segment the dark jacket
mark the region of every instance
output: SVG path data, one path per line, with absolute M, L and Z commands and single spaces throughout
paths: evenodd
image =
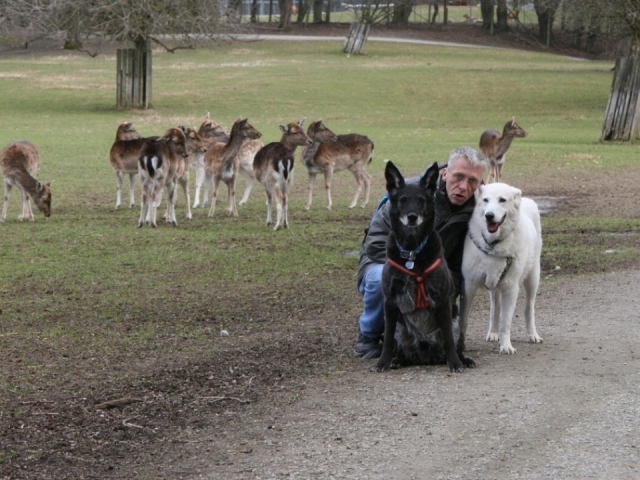
M 463 206 L 452 206 L 448 200 L 445 189 L 445 183 L 439 179 L 438 189 L 435 196 L 435 229 L 439 234 L 444 250 L 444 256 L 453 278 L 457 295 L 459 294 L 462 282 L 461 268 L 464 243 L 470 218 L 475 207 L 475 196 L 472 196 Z M 391 227 L 389 217 L 389 204 L 384 198 L 371 220 L 365 236 L 360 254 L 358 276 L 357 281 L 359 285 L 368 266 L 374 263 L 382 264 L 386 262 L 386 252 L 387 238 Z M 409 182 L 418 181 L 419 176 L 406 181 Z

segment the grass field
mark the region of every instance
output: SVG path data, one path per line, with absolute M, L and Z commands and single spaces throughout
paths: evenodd
M 530 135 L 513 143 L 505 170 L 505 181 L 521 188 L 525 194 L 562 196 L 565 188 L 574 197 L 577 182 L 593 179 L 639 177 L 638 144 L 599 144 L 600 129 L 612 77 L 610 62 L 590 62 L 528 52 L 367 43 L 365 56 L 343 57 L 338 42 L 234 43 L 176 54 L 154 52 L 153 109 L 146 111 L 115 110 L 115 55 L 105 54 L 93 59 L 76 53 L 14 54 L 0 57 L 0 145 L 24 138 L 38 146 L 43 161 L 38 179 L 53 182 L 53 215 L 47 221 L 38 213 L 35 223 L 18 223 L 19 193 L 14 189 L 6 222 L 0 226 L 0 351 L 5 359 L 0 376 L 0 419 L 14 442 L 0 460 L 0 467 L 39 461 L 21 449 L 17 422 L 29 420 L 20 402 L 43 397 L 103 398 L 123 394 L 157 366 L 181 357 L 232 358 L 235 347 L 220 342 L 219 330 L 241 331 L 251 351 L 275 330 L 311 343 L 353 326 L 360 305 L 355 283 L 357 254 L 364 229 L 383 190 L 383 159 L 392 159 L 408 177 L 435 161 L 445 161 L 453 147 L 476 144 L 483 130 L 501 127 L 512 115 Z M 278 125 L 306 117 L 308 122 L 321 119 L 336 133 L 356 132 L 369 136 L 375 143 L 371 202 L 366 209 L 347 210 L 356 183 L 345 172 L 334 177 L 333 211 L 326 211 L 323 188 L 318 188 L 311 211 L 305 211 L 306 173 L 298 164 L 287 231 L 274 232 L 265 226 L 264 192 L 258 184 L 237 218 L 227 218 L 220 207 L 212 220 L 203 209 L 196 210 L 191 221 L 184 219 L 184 197 L 178 196 L 178 227 L 137 228 L 138 208 L 114 211 L 116 179 L 107 158 L 118 124 L 130 120 L 142 135 L 157 135 L 178 124 L 198 127 L 206 112 L 228 128 L 238 116 L 248 117 L 267 143 L 279 139 Z M 626 191 L 627 209 L 614 209 L 604 195 L 601 210 L 561 209 L 543 218 L 543 269 L 546 276 L 561 262 L 563 273 L 593 272 L 638 266 L 640 219 L 633 205 L 635 193 Z M 34 440 L 45 430 L 24 430 Z M 602 255 L 603 249 L 617 248 L 617 254 Z

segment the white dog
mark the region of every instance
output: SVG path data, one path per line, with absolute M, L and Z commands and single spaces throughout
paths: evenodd
M 464 295 L 461 302 L 460 325 L 462 332 L 466 332 L 470 307 L 477 289 L 483 286 L 490 290 L 490 325 L 486 340 L 499 341 L 500 353 L 513 354 L 517 351 L 511 346 L 510 335 L 511 325 L 520 285 L 524 285 L 526 297 L 525 318 L 527 335 L 532 343 L 540 343 L 544 340 L 536 333 L 534 306 L 539 283 L 542 241 L 539 211 L 535 202 L 528 198 L 523 198 L 521 190 L 503 183 L 493 183 L 480 186 L 475 210 L 469 223 L 469 231 L 465 242 L 462 269 L 464 280 Z

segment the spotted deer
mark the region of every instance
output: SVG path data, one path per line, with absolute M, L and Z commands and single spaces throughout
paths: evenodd
M 489 159 L 490 163 L 489 177 L 487 183 L 496 182 L 500 182 L 502 169 L 506 159 L 505 155 L 509 148 L 514 138 L 524 138 L 528 135 L 526 131 L 516 124 L 514 116 L 504 126 L 502 136 L 499 131 L 492 129 L 483 132 L 480 139 L 479 146 L 483 154 Z
M 138 161 L 142 147 L 148 140 L 157 139 L 157 136 L 143 138 L 132 126 L 132 122 L 127 122 L 119 125 L 116 133 L 116 137 L 109 154 L 109 160 L 111 165 L 115 171 L 117 179 L 117 189 L 115 209 L 119 209 L 121 204 L 121 194 L 123 181 L 125 175 L 129 175 L 129 198 L 130 196 L 129 208 L 133 208 L 135 201 L 134 189 L 136 176 L 138 173 Z
M 309 178 L 308 200 L 305 209 L 310 210 L 312 202 L 313 192 L 317 173 L 323 173 L 327 195 L 327 210 L 332 208 L 331 186 L 334 172 L 349 170 L 353 175 L 357 183 L 356 192 L 348 208 L 354 208 L 364 186 L 364 200 L 360 207 L 365 208 L 369 201 L 370 184 L 371 178 L 364 168 L 372 161 L 374 146 L 373 142 L 365 136 L 357 134 L 334 135 L 320 120 L 310 124 L 306 134 L 314 141 L 311 146 L 305 148 L 302 153 L 302 160 L 307 170 Z
M 206 206 L 210 184 L 205 182 L 206 178 L 205 172 L 204 155 L 200 155 L 191 159 L 190 168 L 194 169 L 196 174 L 195 183 L 195 191 L 193 204 L 193 208 Z M 204 119 L 197 132 L 200 136 L 207 147 L 217 142 L 226 143 L 229 139 L 229 132 L 222 126 L 210 119 L 209 112 Z M 200 200 L 200 194 L 204 184 L 204 196 L 201 204 Z
M 312 141 L 305 133 L 302 127 L 305 119 L 301 119 L 299 122 L 286 125 L 280 125 L 280 129 L 283 133 L 280 141 L 271 143 L 259 150 L 255 157 L 253 166 L 256 179 L 265 187 L 267 198 L 267 215 L 266 226 L 270 225 L 272 221 L 272 203 L 275 196 L 277 215 L 274 230 L 282 228 L 288 228 L 288 200 L 294 165 L 294 156 L 297 146 L 311 145 Z
M 162 137 L 146 141 L 139 154 L 139 171 L 142 188 L 141 207 L 138 226 L 142 227 L 146 224 L 156 229 L 156 213 L 162 191 L 165 187 L 168 195 L 166 221 L 177 226 L 175 212 L 177 176 L 181 169 L 185 169 L 185 159 L 188 155 L 186 138 L 181 128 L 170 128 Z M 145 207 L 148 202 L 148 208 L 145 218 Z
M 51 214 L 51 182 L 45 184 L 41 183 L 34 178 L 38 171 L 40 164 L 40 156 L 35 146 L 27 141 L 17 141 L 6 146 L 0 153 L 0 166 L 4 179 L 5 189 L 4 202 L 0 222 L 4 222 L 7 215 L 8 204 L 12 187 L 16 186 L 19 190 L 21 195 L 21 212 L 17 219 L 35 221 L 30 202 L 30 198 L 34 200 L 36 207 L 48 218 Z
M 181 129 L 185 136 L 187 157 L 181 157 L 178 166 L 175 177 L 185 196 L 186 208 L 186 218 L 190 220 L 192 216 L 190 203 L 189 184 L 190 177 L 189 170 L 193 161 L 197 161 L 203 158 L 204 154 L 207 150 L 207 144 L 194 128 L 188 128 L 181 125 Z M 167 218 L 169 205 L 165 214 Z
M 253 139 L 245 141 L 238 155 L 239 163 L 239 172 L 245 180 L 245 189 L 242 197 L 238 205 L 243 205 L 247 202 L 253 186 L 255 178 L 253 172 L 253 160 L 258 150 L 264 145 L 263 142 L 257 139 Z M 203 138 L 209 139 L 210 144 L 218 142 L 225 143 L 229 141 L 229 134 L 221 126 L 207 118 L 200 127 L 199 132 Z M 208 202 L 210 183 L 206 179 L 203 161 L 202 168 L 196 167 L 196 190 L 194 202 L 194 209 L 199 205 L 205 207 Z M 204 191 L 202 205 L 199 201 L 199 194 L 200 190 L 204 185 Z
M 232 127 L 228 143 L 215 143 L 209 146 L 204 158 L 206 181 L 213 185 L 213 192 L 208 217 L 213 217 L 220 183 L 221 180 L 227 185 L 228 191 L 226 213 L 234 216 L 238 216 L 235 198 L 235 188 L 240 165 L 240 154 L 246 142 L 259 139 L 262 135 L 246 119 L 238 118 Z

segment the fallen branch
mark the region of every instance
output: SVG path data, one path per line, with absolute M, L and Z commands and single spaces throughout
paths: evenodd
M 226 400 L 231 400 L 238 401 L 236 402 L 247 404 L 245 403 L 250 403 L 250 400 L 238 399 L 240 398 L 223 396 L 221 397 L 200 397 L 200 399 L 206 400 L 210 400 L 215 403 L 216 402 Z
M 119 408 L 133 403 L 142 402 L 143 400 L 139 398 L 129 397 L 117 399 L 98 404 L 94 407 L 97 409 L 104 409 Z
M 130 417 L 132 418 L 122 420 L 122 424 L 126 427 L 129 427 L 142 429 L 145 427 L 131 423 L 129 421 L 137 417 Z

